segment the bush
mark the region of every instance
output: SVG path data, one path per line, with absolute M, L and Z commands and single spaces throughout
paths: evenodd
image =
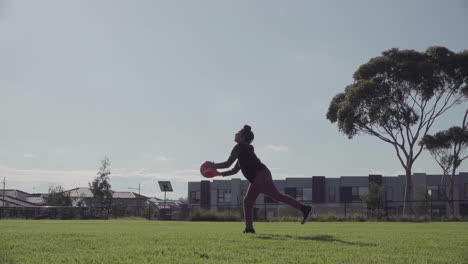
M 319 215 L 312 217 L 311 221 L 324 222 L 342 221 L 345 221 L 345 218 L 343 217 L 338 216 L 328 213 L 327 214 Z
M 117 202 L 112 203 L 111 209 L 111 213 L 114 218 L 119 217 L 123 217 L 127 215 L 126 213 L 127 213 L 128 206 L 124 203 L 120 201 L 115 201 Z
M 461 221 L 465 221 L 467 220 L 462 217 L 463 216 L 457 215 L 451 215 L 447 217 L 447 216 L 442 217 L 441 220 L 442 221 L 457 222 Z
M 367 219 L 371 221 L 380 221 L 385 220 L 386 212 L 385 210 L 381 209 L 376 209 L 372 210 L 369 210 L 368 212 Z
M 392 222 L 426 222 L 430 221 L 430 217 L 426 215 L 403 215 L 399 216 L 390 216 L 385 220 Z
M 196 210 L 190 215 L 189 220 L 190 221 L 241 221 L 241 217 L 238 213 L 229 211 L 222 212 L 211 210 Z
M 348 221 L 355 222 L 363 222 L 367 221 L 367 217 L 357 213 L 352 213 L 350 214 L 346 217 L 347 222 Z
M 291 216 L 284 216 L 280 217 L 272 217 L 267 220 L 270 222 L 299 222 L 303 219 L 301 217 Z
M 129 216 L 130 217 L 124 217 L 116 218 L 113 220 L 147 220 L 147 219 L 143 217 Z

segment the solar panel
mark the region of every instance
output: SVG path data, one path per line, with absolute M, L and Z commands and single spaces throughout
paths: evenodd
M 161 191 L 166 192 L 171 192 L 173 191 L 170 181 L 158 181 L 158 183 L 160 187 Z

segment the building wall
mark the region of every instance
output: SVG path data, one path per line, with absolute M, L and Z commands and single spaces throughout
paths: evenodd
M 456 179 L 455 189 L 456 189 L 455 193 L 459 195 L 455 196 L 460 200 L 468 200 L 468 172 L 463 172 L 465 173 L 460 173 Z M 468 215 L 468 201 L 464 201 L 466 202 L 456 202 L 455 205 L 455 211 L 458 212 L 463 215 Z
M 340 188 L 358 188 L 360 197 L 368 192 L 369 178 L 381 180 L 381 186 L 384 187 L 385 193 L 384 197 L 395 208 L 402 205 L 398 201 L 404 201 L 405 175 L 384 177 L 377 175 L 370 175 L 368 176 L 346 176 L 338 178 L 325 178 L 324 186 L 319 187 L 324 191 L 320 198 L 326 203 L 340 203 Z M 209 197 L 205 205 L 208 208 L 217 209 L 235 206 L 242 206 L 242 201 L 249 185 L 248 181 L 237 178 L 198 182 L 189 182 L 188 186 L 189 206 L 202 206 L 201 202 L 194 202 L 190 201 L 190 192 L 200 192 L 200 197 Z M 304 178 L 287 178 L 283 180 L 274 180 L 274 184 L 280 192 L 286 193 L 292 189 L 302 189 L 303 195 L 301 200 L 307 203 L 318 203 L 311 199 L 318 196 L 314 194 L 313 177 L 306 177 Z M 412 178 L 413 184 L 413 198 L 418 200 L 418 192 L 426 192 L 428 186 L 436 186 L 440 185 L 442 175 L 427 175 L 424 173 L 415 173 Z M 465 191 L 465 183 L 468 184 L 468 173 L 460 173 L 456 178 L 455 195 L 455 199 L 464 199 L 468 200 L 468 197 L 464 197 Z M 260 194 L 256 201 L 256 206 L 262 206 L 266 203 L 272 206 L 276 204 L 270 200 L 265 198 L 263 194 Z M 229 200 L 224 200 L 219 198 L 219 193 L 222 190 L 229 190 Z M 330 198 L 331 188 L 334 188 L 335 196 L 334 202 Z M 456 211 L 460 206 L 456 203 Z M 466 207 L 468 211 L 468 202 L 466 202 Z M 205 188 L 201 188 L 204 183 Z M 321 199 L 319 203 L 323 203 Z M 204 191 L 209 193 L 203 193 Z
M 338 178 L 328 178 L 330 179 L 326 179 L 325 188 L 326 192 L 325 193 L 326 197 L 325 201 L 328 203 L 335 203 L 340 201 L 339 191 L 340 183 L 340 179 Z M 335 196 L 334 194 L 335 199 L 333 200 L 330 199 L 330 194 L 332 191 L 332 187 L 334 190 Z

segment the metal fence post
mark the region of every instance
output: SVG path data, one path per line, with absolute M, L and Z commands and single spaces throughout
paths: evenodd
M 346 219 L 347 216 L 347 203 L 345 200 L 344 205 L 344 215 Z
M 432 196 L 430 199 L 430 219 L 432 222 Z

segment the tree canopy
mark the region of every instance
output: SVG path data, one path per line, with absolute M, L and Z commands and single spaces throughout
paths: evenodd
M 468 93 L 468 51 L 455 53 L 444 47 L 430 47 L 424 52 L 419 52 L 412 50 L 391 49 L 383 52 L 381 56 L 373 58 L 365 64 L 361 65 L 353 75 L 354 82 L 346 87 L 344 92 L 337 94 L 331 101 L 326 117 L 331 123 L 337 123 L 338 129 L 350 139 L 359 134 L 366 134 L 374 136 L 387 143 L 393 145 L 398 158 L 406 173 L 406 178 L 405 200 L 411 200 L 411 171 L 413 165 L 424 147 L 416 145 L 420 139 L 427 134 L 437 118 L 443 114 L 454 105 L 464 102 Z
M 99 204 L 100 206 L 103 205 L 110 206 L 112 201 L 112 194 L 110 181 L 109 177 L 111 173 L 110 168 L 110 162 L 108 157 L 103 157 L 105 158 L 101 161 L 101 165 L 98 172 L 97 171 L 97 176 L 92 183 L 89 183 L 89 188 L 93 194 L 93 198 L 94 202 Z
M 466 110 L 461 127 L 455 126 L 439 132 L 434 135 L 425 135 L 419 144 L 425 146 L 439 165 L 443 171 L 443 176 L 441 184 L 443 187 L 446 176 L 449 180 L 449 188 L 448 197 L 450 213 L 454 215 L 454 206 L 453 202 L 454 196 L 455 175 L 456 171 L 463 161 L 468 158 L 468 154 L 464 152 L 468 147 L 468 110 Z

